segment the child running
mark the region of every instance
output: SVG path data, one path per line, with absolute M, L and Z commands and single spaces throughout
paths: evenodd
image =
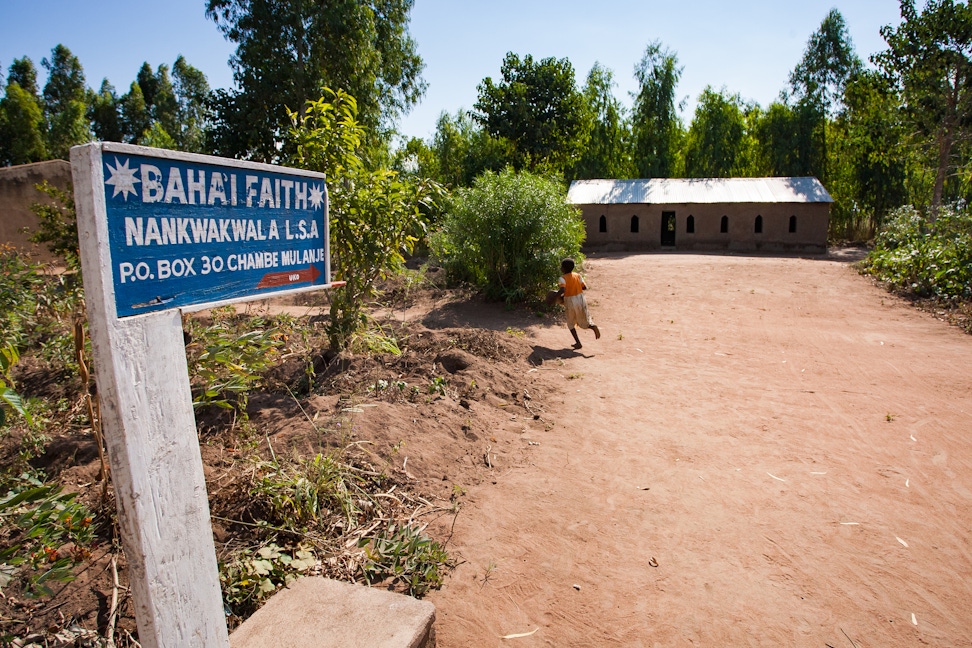
M 561 261 L 561 269 L 562 275 L 558 282 L 560 287 L 557 293 L 563 296 L 567 315 L 567 326 L 575 341 L 573 348 L 579 350 L 582 346 L 575 327 L 580 326 L 581 328 L 593 330 L 596 339 L 600 339 L 600 330 L 592 321 L 583 292 L 587 287 L 580 275 L 574 272 L 575 263 L 573 259 L 568 258 Z

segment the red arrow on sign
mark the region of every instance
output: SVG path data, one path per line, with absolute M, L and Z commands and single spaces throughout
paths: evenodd
M 309 282 L 312 283 L 322 274 L 315 266 L 311 265 L 306 268 L 296 271 L 268 273 L 264 275 L 258 284 L 256 288 L 271 288 Z

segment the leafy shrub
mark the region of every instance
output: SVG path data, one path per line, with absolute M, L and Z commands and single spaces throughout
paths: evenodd
M 376 283 L 389 274 L 402 270 L 405 256 L 426 233 L 426 216 L 443 190 L 434 183 L 403 178 L 393 171 L 368 169 L 360 152 L 367 132 L 359 121 L 356 99 L 344 92 L 322 88 L 324 97 L 316 101 L 307 101 L 301 114 L 291 112 L 293 125 L 289 138 L 297 153 L 291 163 L 304 168 L 327 173 L 330 178 L 340 178 L 341 182 L 330 182 L 328 194 L 332 260 L 335 278 L 346 282 L 344 287 L 334 292 L 331 301 L 329 339 L 335 349 L 346 349 L 354 334 L 365 326 L 364 307 L 368 298 L 376 294 Z
M 280 588 L 312 570 L 316 565 L 317 561 L 313 552 L 307 546 L 299 546 L 290 551 L 283 549 L 273 542 L 256 550 L 245 549 L 238 554 L 228 563 L 221 565 L 220 573 L 224 602 L 231 612 L 241 617 L 247 617 L 258 608 L 261 603 Z
M 310 459 L 261 461 L 257 465 L 257 476 L 250 492 L 251 497 L 266 508 L 269 521 L 286 530 L 306 530 L 308 526 L 328 516 L 340 516 L 339 524 L 347 530 L 357 526 L 357 516 L 360 511 L 354 496 L 363 493 L 359 486 L 360 478 L 353 474 L 345 464 L 330 456 L 319 454 Z
M 46 272 L 45 267 L 34 263 L 11 248 L 0 245 L 0 330 L 2 337 L 0 344 L 10 344 L 22 355 L 28 350 L 54 365 L 55 370 L 67 369 L 75 370 L 73 327 L 74 316 L 83 309 L 83 291 L 77 274 L 58 274 Z
M 247 404 L 249 391 L 259 384 L 263 372 L 272 366 L 278 357 L 276 350 L 281 344 L 280 335 L 276 328 L 261 329 L 267 323 L 257 317 L 249 321 L 248 328 L 255 326 L 255 330 L 240 331 L 229 320 L 221 319 L 207 327 L 193 327 L 191 334 L 194 343 L 190 351 L 190 370 L 193 375 L 194 393 L 194 406 L 214 405 L 226 409 L 236 408 L 243 413 Z
M 0 497 L 0 525 L 4 530 L 5 547 L 0 552 L 0 589 L 21 574 L 27 579 L 26 593 L 33 596 L 52 595 L 48 582 L 66 582 L 74 579 L 72 568 L 88 556 L 87 547 L 93 539 L 92 514 L 84 505 L 76 501 L 76 493 L 64 493 L 58 485 L 46 485 L 30 475 L 24 475 L 10 482 L 6 495 Z
M 36 189 L 49 197 L 52 202 L 32 204 L 30 209 L 38 218 L 40 228 L 29 237 L 32 242 L 45 244 L 51 253 L 63 259 L 70 269 L 79 269 L 80 263 L 79 242 L 75 208 L 72 190 L 64 191 L 50 184 L 45 180 L 42 184 L 35 185 Z
M 473 283 L 489 298 L 512 302 L 538 297 L 557 279 L 561 258 L 577 257 L 585 235 L 585 229 L 579 210 L 568 204 L 564 188 L 557 182 L 524 172 L 518 173 L 508 169 L 500 173 L 487 172 L 477 178 L 472 188 L 458 190 L 438 232 L 432 239 L 433 252 L 442 262 L 452 280 Z
M 391 578 L 393 583 L 401 583 L 406 587 L 408 594 L 415 596 L 423 596 L 430 588 L 437 589 L 441 586 L 447 569 L 451 568 L 452 563 L 445 549 L 437 542 L 424 535 L 410 525 L 391 525 L 380 534 L 370 538 L 363 538 L 358 545 L 364 547 L 366 560 L 362 567 L 365 580 L 369 585 Z
M 966 206 L 943 208 L 936 219 L 930 220 L 912 206 L 905 206 L 893 211 L 875 241 L 875 247 L 862 264 L 862 270 L 893 286 L 919 297 L 932 297 L 948 300 L 967 300 L 972 298 L 972 214 Z

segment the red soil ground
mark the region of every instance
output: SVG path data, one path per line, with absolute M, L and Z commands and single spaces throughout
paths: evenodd
M 494 308 L 452 312 L 455 326 L 522 327 L 533 350 L 534 405 L 542 408 L 546 426 L 508 421 L 517 451 L 497 458 L 491 477 L 469 488 L 448 547 L 462 561 L 441 590 L 433 592 L 439 648 L 506 646 L 971 646 L 972 631 L 972 337 L 890 296 L 856 272 L 848 257 L 798 258 L 658 254 L 592 256 L 587 263 L 588 300 L 603 338 L 581 330 L 583 349 L 573 353 L 566 329 Z

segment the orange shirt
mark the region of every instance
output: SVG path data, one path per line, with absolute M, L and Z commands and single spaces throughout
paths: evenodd
M 585 285 L 580 275 L 574 272 L 563 274 L 558 283 L 564 287 L 564 297 L 570 297 L 582 294 Z

